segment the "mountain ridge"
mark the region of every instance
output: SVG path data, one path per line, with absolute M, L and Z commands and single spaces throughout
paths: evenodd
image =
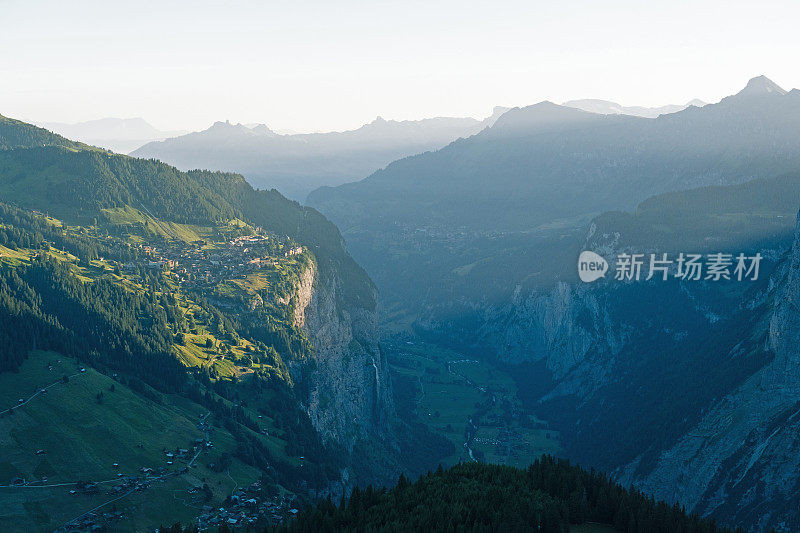
M 492 115 L 481 121 L 470 118 L 439 117 L 417 120 L 386 120 L 379 117 L 355 130 L 285 135 L 275 134 L 267 126 L 258 125 L 256 130 L 240 124 L 217 122 L 207 130 L 148 144 L 134 151 L 131 155 L 163 160 L 185 170 L 200 168 L 237 171 L 245 175 L 257 188 L 277 188 L 296 200 L 303 201 L 308 192 L 322 184 L 338 184 L 363 177 L 399 158 L 443 146 L 460 137 L 472 135 L 492 123 L 501 115 L 505 108 L 495 108 Z
M 655 118 L 660 115 L 674 113 L 692 106 L 701 107 L 708 104 L 698 99 L 694 99 L 683 105 L 676 105 L 672 104 L 654 107 L 636 106 L 624 106 L 612 101 L 597 99 L 581 99 L 564 102 L 562 105 L 600 114 L 622 114 L 642 117 L 645 118 Z

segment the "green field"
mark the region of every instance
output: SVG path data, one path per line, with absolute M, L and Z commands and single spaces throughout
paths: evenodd
M 128 228 L 134 240 L 155 236 L 178 239 L 187 242 L 210 238 L 213 234 L 213 229 L 210 227 L 177 223 L 157 220 L 141 210 L 126 205 L 122 207 L 111 208 L 102 210 L 107 222 L 114 225 Z
M 101 209 L 106 223 L 126 229 L 132 242 L 144 242 L 154 237 L 161 237 L 191 243 L 200 240 L 227 240 L 228 238 L 244 234 L 250 234 L 255 231 L 253 227 L 242 220 L 234 219 L 212 226 L 178 223 L 166 220 L 157 219 L 144 210 L 127 205 L 120 207 Z M 211 248 L 208 244 L 205 248 Z
M 65 522 L 115 497 L 106 492 L 117 483 L 117 474 L 139 475 L 142 467 L 163 467 L 174 471 L 185 467 L 186 461 L 176 460 L 169 466 L 163 449 L 192 448 L 195 439 L 204 437 L 196 424 L 207 411 L 185 399 L 170 396 L 160 405 L 144 398 L 112 379 L 89 368 L 81 373 L 77 362 L 54 353 L 34 352 L 18 373 L 0 373 L 0 411 L 5 409 L 49 386 L 24 405 L 0 416 L 0 519 L 4 531 L 51 531 Z M 147 489 L 114 502 L 115 509 L 127 511 L 123 521 L 114 525 L 117 530 L 132 531 L 155 527 L 163 520 L 190 522 L 202 507 L 188 498 L 187 489 L 207 482 L 214 493 L 213 503 L 221 503 L 235 486 L 244 486 L 258 479 L 259 472 L 235 459 L 227 472 L 216 473 L 206 468 L 224 452 L 232 453 L 236 445 L 232 436 L 223 429 L 214 428 L 210 436 L 213 449 L 202 453 L 188 472 L 153 484 Z M 77 479 L 104 482 L 98 495 L 69 495 Z M 26 486 L 9 486 L 13 478 L 25 478 Z M 67 383 L 60 382 L 63 375 L 70 376 Z M 103 391 L 102 401 L 98 403 L 97 394 Z
M 478 361 L 441 347 L 423 343 L 395 339 L 386 343 L 391 369 L 395 375 L 410 378 L 417 386 L 415 404 L 416 417 L 434 431 L 448 438 L 455 446 L 455 454 L 442 461 L 448 465 L 471 460 L 467 444 L 473 453 L 473 457 L 486 462 L 525 467 L 544 453 L 555 454 L 560 450 L 558 433 L 548 428 L 546 422 L 536 418 L 534 413 L 526 412 L 517 396 L 516 384 L 509 374 L 486 361 Z

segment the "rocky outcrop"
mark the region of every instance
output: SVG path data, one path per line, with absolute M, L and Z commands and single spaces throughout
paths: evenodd
M 314 361 L 309 372 L 310 391 L 307 400 L 307 409 L 312 422 L 325 440 L 332 440 L 351 451 L 358 440 L 386 440 L 390 431 L 390 422 L 394 412 L 388 365 L 379 348 L 377 332 L 377 317 L 375 312 L 361 307 L 345 307 L 337 296 L 342 287 L 334 273 L 326 280 L 321 279 L 313 262 L 301 275 L 294 297 L 294 319 L 304 330 L 315 349 Z
M 778 531 L 800 531 L 800 511 L 796 505 L 800 494 L 800 410 L 800 305 L 800 220 L 793 245 L 789 255 L 773 276 L 769 291 L 747 305 L 756 312 L 760 304 L 767 309 L 760 326 L 765 330 L 763 349 L 772 355 L 771 361 L 740 386 L 715 403 L 695 426 L 673 445 L 660 454 L 655 468 L 643 475 L 636 475 L 638 459 L 619 471 L 621 481 L 634 483 L 659 498 L 676 501 L 701 514 L 715 516 L 730 522 L 745 525 L 756 531 L 774 528 Z M 743 337 L 759 332 L 742 332 Z
M 301 272 L 300 279 L 296 286 L 295 290 L 293 312 L 294 321 L 296 325 L 302 328 L 306 326 L 306 319 L 305 314 L 314 294 L 314 282 L 317 270 L 313 263 Z
M 488 347 L 502 360 L 509 363 L 544 361 L 553 378 L 560 385 L 554 394 L 587 393 L 607 378 L 607 373 L 612 368 L 615 356 L 624 346 L 627 328 L 615 326 L 608 311 L 594 293 L 584 287 L 575 287 L 560 281 L 553 289 L 543 292 L 533 291 L 524 296 L 520 287 L 516 288 L 510 301 L 504 304 L 491 306 L 481 312 L 481 326 L 477 331 L 479 342 Z

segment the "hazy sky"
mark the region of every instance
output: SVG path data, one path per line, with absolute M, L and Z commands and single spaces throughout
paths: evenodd
M 799 2 L 559 1 L 426 2 L 285 1 L 240 2 L 168 1 L 105 2 L 0 0 L 0 114 L 29 120 L 74 122 L 104 117 L 143 117 L 161 129 L 201 129 L 216 120 L 265 123 L 274 128 L 305 131 L 355 128 L 379 115 L 385 118 L 406 119 L 436 116 L 487 116 L 494 105 L 527 105 L 546 99 L 558 102 L 579 98 L 604 98 L 628 105 L 656 105 L 685 102 L 695 97 L 712 102 L 743 87 L 749 77 L 763 73 L 785 88 L 800 86 L 798 22 Z

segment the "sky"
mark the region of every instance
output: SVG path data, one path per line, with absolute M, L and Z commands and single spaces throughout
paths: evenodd
M 800 17 L 800 2 L 678 1 L 485 1 L 291 1 L 161 2 L 0 0 L 0 114 L 34 122 L 75 122 L 107 117 L 141 117 L 162 130 L 194 130 L 206 128 L 216 120 L 265 124 L 277 130 L 322 131 L 353 129 L 379 116 L 400 120 L 439 116 L 488 116 L 494 106 L 525 106 L 547 99 L 558 103 L 581 98 L 609 99 L 625 105 L 658 105 L 684 103 L 696 97 L 711 103 L 742 88 L 750 77 L 764 74 L 786 89 L 800 86 L 800 69 L 796 68 L 800 42 L 795 26 Z

